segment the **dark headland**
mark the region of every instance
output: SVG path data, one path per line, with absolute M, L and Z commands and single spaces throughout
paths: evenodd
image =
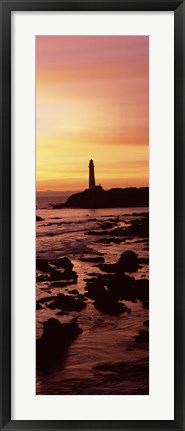
M 145 207 L 149 206 L 149 188 L 147 187 L 137 188 L 133 187 L 127 188 L 113 188 L 109 190 L 105 190 L 100 186 L 96 186 L 91 189 L 87 189 L 79 193 L 74 194 L 69 197 L 65 203 L 53 205 L 53 208 L 105 208 L 128 207 Z

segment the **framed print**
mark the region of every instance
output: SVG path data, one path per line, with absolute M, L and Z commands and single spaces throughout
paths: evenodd
M 118 2 L 26 1 L 22 2 L 1 0 L 1 50 L 2 66 L 1 89 L 1 162 L 2 181 L 1 198 L 1 228 L 2 236 L 1 259 L 1 361 L 1 429 L 96 429 L 100 428 L 149 429 L 184 429 L 183 410 L 184 367 L 183 310 L 184 303 L 183 288 L 183 204 L 183 172 L 184 162 L 183 139 L 184 91 L 184 1 L 152 1 Z
M 37 334 L 36 349 L 36 394 L 65 395 L 149 395 L 149 285 L 148 274 L 149 235 L 148 146 L 148 124 L 149 36 L 36 36 L 36 185 L 37 189 L 36 200 L 37 213 L 36 231 L 37 311 L 36 316 Z M 96 164 L 90 158 L 85 177 L 84 166 L 89 154 L 93 154 Z M 133 328 L 129 334 L 127 326 L 138 327 L 142 324 L 140 331 L 135 334 Z M 123 112 L 125 103 L 125 121 L 124 125 Z M 61 125 L 61 116 L 66 118 Z M 53 132 L 53 126 L 59 132 Z M 78 350 L 72 352 L 72 346 Z M 130 369 L 125 368 L 128 362 Z M 137 368 L 141 378 L 136 373 Z M 130 315 L 132 322 L 129 326 Z

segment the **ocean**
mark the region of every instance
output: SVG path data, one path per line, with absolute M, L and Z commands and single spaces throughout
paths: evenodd
M 49 196 L 37 196 L 37 209 L 36 214 L 43 219 L 36 222 L 36 253 L 37 259 L 43 259 L 52 264 L 58 258 L 68 257 L 73 265 L 73 270 L 77 275 L 77 283 L 75 280 L 61 287 L 51 281 L 47 276 L 42 280 L 43 271 L 37 270 L 36 296 L 38 307 L 36 314 L 37 339 L 41 339 L 43 332 L 43 324 L 50 318 L 58 319 L 61 324 L 77 322 L 83 332 L 76 337 L 69 347 L 64 359 L 48 372 L 37 371 L 36 394 L 89 395 L 120 395 L 149 394 L 149 356 L 148 327 L 149 311 L 145 301 L 133 298 L 119 301 L 126 306 L 128 311 L 117 315 L 95 307 L 92 297 L 86 296 L 89 280 L 93 283 L 100 279 L 104 273 L 98 259 L 106 264 L 114 264 L 126 250 L 136 253 L 141 262 L 137 271 L 124 273 L 135 280 L 149 280 L 149 237 L 145 234 L 122 234 L 128 228 L 146 220 L 149 212 L 148 208 L 73 209 L 71 208 L 53 209 L 52 205 L 66 200 L 67 196 L 65 193 L 62 197 L 53 195 Z M 49 307 L 51 300 L 61 294 L 73 297 L 78 294 L 83 295 L 85 306 L 81 311 L 71 310 L 58 314 L 62 310 Z

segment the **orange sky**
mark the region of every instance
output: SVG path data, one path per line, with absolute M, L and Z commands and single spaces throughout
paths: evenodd
M 37 191 L 53 190 L 57 191 L 74 190 L 80 190 L 88 187 L 88 161 L 92 158 L 95 164 L 96 184 L 101 183 L 104 188 L 148 185 L 148 161 L 149 105 L 148 101 L 149 71 L 149 38 L 145 36 L 36 36 L 36 165 Z

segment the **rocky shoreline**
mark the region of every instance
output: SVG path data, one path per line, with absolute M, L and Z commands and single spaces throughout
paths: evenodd
M 132 221 L 121 226 L 118 219 L 111 217 L 106 221 L 99 222 L 98 228 L 84 232 L 84 236 L 97 243 L 108 245 L 117 244 L 121 247 L 124 242 L 124 251 L 111 263 L 100 253 L 91 252 L 85 253 L 80 253 L 78 257 L 79 265 L 90 265 L 89 268 L 94 268 L 92 272 L 84 273 L 83 282 L 83 289 L 81 289 L 78 272 L 74 266 L 73 260 L 63 254 L 54 259 L 43 258 L 39 255 L 36 260 L 36 281 L 44 293 L 44 297 L 37 298 L 36 308 L 39 313 L 48 310 L 50 317 L 43 322 L 43 332 L 37 340 L 36 361 L 38 375 L 50 375 L 59 364 L 61 369 L 65 365 L 71 345 L 83 336 L 84 327 L 81 323 L 83 314 L 90 306 L 100 313 L 97 323 L 106 327 L 108 316 L 118 319 L 123 316 L 132 316 L 132 304 L 140 303 L 143 310 L 149 310 L 149 280 L 145 278 L 138 278 L 137 273 L 142 269 L 143 265 L 148 265 L 148 259 L 141 257 L 135 252 L 129 249 L 125 249 L 125 241 L 127 240 L 148 245 L 149 223 L 148 213 L 132 214 Z M 94 372 L 103 374 L 105 379 L 109 372 L 113 373 L 116 379 L 121 382 L 125 377 L 125 372 L 131 373 L 131 380 L 139 376 L 143 376 L 143 388 L 140 393 L 147 393 L 148 368 L 149 328 L 149 320 L 143 319 L 143 329 L 139 329 L 133 336 L 133 349 L 142 349 L 146 353 L 144 362 L 140 361 L 135 364 L 123 362 L 102 363 L 93 367 Z M 95 328 L 91 315 L 87 313 L 90 327 Z M 82 389 L 80 393 L 85 394 L 85 389 Z M 93 393 L 89 388 L 86 393 Z M 96 218 L 92 219 L 96 223 Z
M 140 206 L 145 207 L 149 206 L 149 187 L 138 188 L 134 188 L 136 187 L 121 189 L 123 188 L 114 188 L 109 190 L 105 190 L 99 187 L 95 187 L 93 190 L 87 189 L 79 193 L 74 194 L 69 197 L 65 203 L 53 205 L 53 208 L 97 208 L 136 207 Z
M 136 272 L 140 264 L 140 260 L 134 251 L 126 251 L 120 257 L 118 261 L 113 264 L 100 264 L 99 269 L 106 274 L 95 273 L 93 277 L 85 279 L 86 284 L 84 295 L 79 293 L 75 288 L 68 295 L 61 293 L 41 299 L 37 301 L 37 309 L 41 309 L 43 303 L 52 310 L 61 310 L 57 314 L 62 315 L 66 312 L 75 311 L 82 311 L 86 306 L 87 297 L 93 300 L 93 306 L 103 313 L 117 316 L 123 313 L 130 313 L 131 311 L 123 302 L 124 300 L 135 301 L 141 301 L 143 307 L 148 308 L 149 300 L 149 281 L 145 279 L 136 280 L 133 276 L 126 275 L 125 272 Z M 37 342 L 37 368 L 43 370 L 50 368 L 55 362 L 55 361 L 65 357 L 68 347 L 75 337 L 83 331 L 78 325 L 73 322 L 63 325 L 55 318 L 53 318 L 44 323 L 44 331 L 42 336 Z M 50 288 L 56 287 L 64 288 L 70 283 L 77 283 L 77 275 L 73 269 L 73 263 L 66 257 L 51 262 L 41 259 L 37 259 L 36 265 L 38 270 L 47 273 L 47 278 L 51 283 Z M 147 336 L 148 330 L 143 330 L 136 340 L 140 341 Z M 55 280 L 61 280 L 56 285 Z M 41 277 L 37 278 L 41 283 Z M 51 353 L 46 355 L 47 350 Z M 44 276 L 43 281 L 47 280 Z

